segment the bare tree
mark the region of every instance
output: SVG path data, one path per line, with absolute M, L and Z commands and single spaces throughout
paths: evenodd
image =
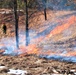
M 27 0 L 24 0 L 25 6 L 26 10 L 25 8 L 26 16 L 26 46 L 28 46 L 30 38 L 29 40 L 29 30 L 28 25 L 29 27 L 28 22 L 28 4 Z
M 15 29 L 16 41 L 16 45 L 18 49 L 19 47 L 19 42 L 18 29 L 18 20 L 17 7 L 17 0 L 14 0 L 14 9 L 15 21 Z

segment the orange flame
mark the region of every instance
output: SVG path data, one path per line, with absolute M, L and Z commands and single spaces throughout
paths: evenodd
M 74 25 L 72 24 L 76 22 L 76 17 L 74 16 L 73 16 L 69 18 L 67 22 L 67 23 L 57 26 L 54 30 L 52 30 L 48 36 L 48 37 L 52 37 L 50 36 L 61 33 L 63 31 L 72 25 Z
M 33 44 L 26 47 L 24 46 L 20 46 L 19 52 L 23 53 L 24 55 L 24 53 L 27 54 L 38 54 L 39 53 L 39 49 L 36 47 L 37 46 Z
M 68 52 L 65 56 L 76 56 L 76 51 L 72 52 Z

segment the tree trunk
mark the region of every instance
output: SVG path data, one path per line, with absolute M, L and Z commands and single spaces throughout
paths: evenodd
M 44 8 L 44 12 L 45 20 L 47 20 L 47 16 L 46 9 L 46 4 L 47 0 L 43 0 Z
M 14 9 L 15 21 L 15 29 L 16 41 L 16 45 L 18 49 L 19 47 L 19 42 L 18 29 L 18 20 L 17 7 L 17 0 L 14 0 Z
M 26 9 L 25 11 L 26 13 L 26 46 L 28 46 L 30 41 L 28 40 L 30 40 L 29 37 L 29 33 L 28 22 L 28 9 L 27 0 L 24 0 Z

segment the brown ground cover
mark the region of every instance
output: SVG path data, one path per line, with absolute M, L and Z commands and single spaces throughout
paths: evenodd
M 34 55 L 27 55 L 23 56 L 1 56 L 0 59 L 0 64 L 7 67 L 6 71 L 5 69 L 0 69 L 0 75 L 10 75 L 6 72 L 10 71 L 7 69 L 12 69 L 16 70 L 17 69 L 24 70 L 28 72 L 29 73 L 24 75 L 54 75 L 52 74 L 59 75 L 74 75 L 74 74 L 76 71 L 76 64 L 74 63 L 62 62 L 53 60 L 49 60 L 42 58 L 40 58 Z M 71 71 L 74 70 L 74 72 Z

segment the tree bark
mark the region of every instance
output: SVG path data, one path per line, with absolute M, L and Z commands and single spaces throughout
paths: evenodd
M 29 30 L 28 26 L 29 28 L 28 21 L 28 9 L 27 0 L 24 0 L 25 4 L 25 6 L 26 10 L 25 8 L 26 16 L 26 46 L 28 46 L 30 41 L 29 36 Z
M 18 20 L 17 7 L 17 0 L 14 0 L 14 9 L 15 21 L 15 29 L 16 41 L 16 47 L 19 48 L 19 42 L 18 29 Z

